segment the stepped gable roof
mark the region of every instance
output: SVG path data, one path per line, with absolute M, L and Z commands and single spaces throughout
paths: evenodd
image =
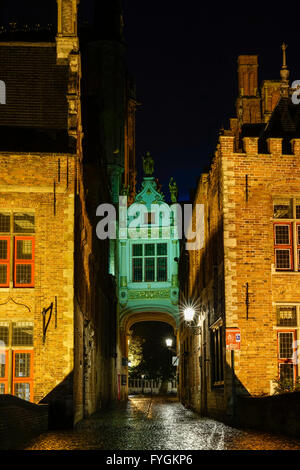
M 0 150 L 19 151 L 65 152 L 68 147 L 68 104 L 67 100 L 69 72 L 67 65 L 56 65 L 56 43 L 22 43 L 16 42 L 8 43 L 0 42 L 0 80 L 4 81 L 6 86 L 6 104 L 0 104 Z M 22 149 L 22 140 L 25 144 Z
M 283 154 L 292 154 L 290 140 L 294 138 L 300 138 L 300 104 L 293 104 L 293 103 L 290 97 L 281 97 L 278 103 L 274 109 L 268 122 L 260 124 L 246 124 L 242 126 L 241 137 L 259 137 L 259 153 L 268 153 L 267 146 L 267 138 L 283 138 Z

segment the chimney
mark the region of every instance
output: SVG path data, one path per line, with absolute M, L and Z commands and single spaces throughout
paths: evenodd
M 237 117 L 239 118 L 240 125 L 250 123 L 261 123 L 261 101 L 258 90 L 258 55 L 242 55 L 238 57 L 238 84 L 239 92 L 236 104 Z

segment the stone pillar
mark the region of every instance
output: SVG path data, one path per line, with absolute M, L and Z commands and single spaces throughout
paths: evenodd
M 120 263 L 120 287 L 123 288 L 127 287 L 127 272 L 126 253 L 126 241 L 121 241 L 120 244 L 121 248 Z
M 178 252 L 178 241 L 176 240 L 172 240 L 171 258 L 172 262 L 172 287 L 178 287 L 178 262 L 174 260 L 174 259 L 179 257 Z

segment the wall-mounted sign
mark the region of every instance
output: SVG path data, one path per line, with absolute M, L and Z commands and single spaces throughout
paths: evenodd
M 227 328 L 226 331 L 226 350 L 240 350 L 241 334 L 241 333 L 239 328 Z
M 172 365 L 174 366 L 178 366 L 179 364 L 179 358 L 177 356 L 173 356 L 172 359 Z

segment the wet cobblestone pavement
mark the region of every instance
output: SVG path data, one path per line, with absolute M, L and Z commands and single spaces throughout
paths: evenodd
M 128 403 L 119 406 L 114 409 L 99 413 L 82 422 L 75 430 L 50 432 L 41 435 L 22 448 L 28 450 L 166 450 L 300 450 L 300 440 L 249 430 L 240 430 L 211 419 L 204 418 L 185 408 L 174 399 L 136 397 L 130 399 Z

